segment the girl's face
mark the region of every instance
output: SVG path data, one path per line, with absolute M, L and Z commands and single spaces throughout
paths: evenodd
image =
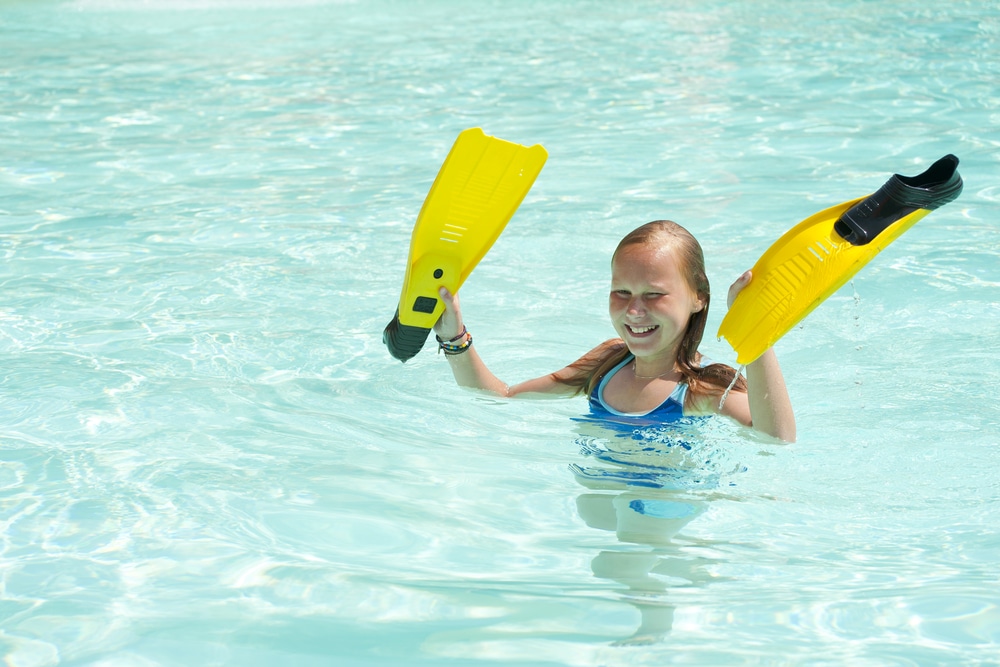
M 669 246 L 641 244 L 622 247 L 612 262 L 612 282 L 609 303 L 609 312 L 615 329 L 635 356 L 652 360 L 659 356 L 672 363 L 676 360 L 677 349 L 692 314 L 701 310 L 705 304 L 690 287 L 681 272 L 673 250 Z

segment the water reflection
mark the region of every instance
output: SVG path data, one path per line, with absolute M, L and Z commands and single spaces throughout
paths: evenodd
M 693 553 L 689 542 L 677 539 L 678 534 L 705 510 L 722 487 L 732 485 L 731 475 L 745 469 L 732 461 L 725 451 L 698 432 L 702 419 L 690 419 L 676 424 L 634 428 L 627 425 L 603 425 L 581 422 L 579 443 L 588 465 L 570 465 L 578 482 L 589 490 L 577 498 L 578 513 L 589 527 L 615 533 L 617 543 L 599 551 L 590 563 L 595 576 L 625 586 L 622 598 L 640 612 L 640 624 L 632 635 L 615 643 L 620 645 L 655 643 L 666 637 L 672 629 L 676 605 L 672 602 L 670 591 L 679 587 L 704 586 L 717 578 L 707 567 L 719 561 Z

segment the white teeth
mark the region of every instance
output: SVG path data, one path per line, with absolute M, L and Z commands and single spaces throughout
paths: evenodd
M 630 327 L 629 328 L 632 333 L 637 334 L 642 334 L 651 331 L 656 328 L 656 326 L 640 327 Z

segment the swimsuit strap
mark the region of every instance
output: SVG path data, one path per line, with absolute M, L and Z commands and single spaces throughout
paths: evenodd
M 614 415 L 642 417 L 652 415 L 668 406 L 672 401 L 682 413 L 688 389 L 687 383 L 683 381 L 678 382 L 672 392 L 661 404 L 646 413 L 625 413 L 612 408 L 604 399 L 604 389 L 612 377 L 634 359 L 634 355 L 628 354 L 622 361 L 605 374 L 591 395 L 591 402 L 595 403 L 608 412 Z

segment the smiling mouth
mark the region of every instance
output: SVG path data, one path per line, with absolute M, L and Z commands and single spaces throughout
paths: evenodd
M 625 327 L 631 334 L 636 335 L 643 335 L 651 332 L 658 328 L 658 325 L 647 326 L 643 327 L 636 327 L 626 324 Z

